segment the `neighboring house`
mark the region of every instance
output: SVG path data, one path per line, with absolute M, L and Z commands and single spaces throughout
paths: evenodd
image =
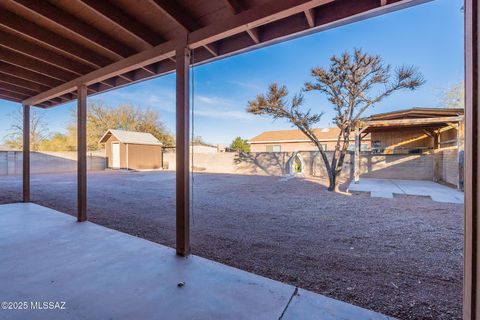
M 120 130 L 109 129 L 99 141 L 105 145 L 105 151 L 107 159 L 107 164 L 108 168 L 121 169 L 146 170 L 147 169 L 158 169 L 162 168 L 162 143 L 150 133 L 137 132 Z
M 190 147 L 190 152 L 196 154 L 209 154 L 216 153 L 220 152 L 218 146 L 212 145 L 206 143 L 200 142 L 193 142 Z
M 376 114 L 364 119 L 361 125 L 362 134 L 370 134 L 372 153 L 397 154 L 423 153 L 438 149 L 449 147 L 456 147 L 458 144 L 463 145 L 463 119 L 464 109 L 440 108 L 411 108 L 409 109 L 401 110 L 385 113 Z
M 251 148 L 251 152 L 285 152 L 308 151 L 317 151 L 317 147 L 311 141 L 304 133 L 297 129 L 297 130 L 266 131 L 251 139 L 249 142 Z M 332 128 L 322 128 L 314 129 L 314 133 L 321 143 L 326 151 L 334 151 L 335 146 L 339 135 L 339 130 L 336 126 Z M 362 146 L 362 150 L 369 150 L 370 146 L 369 137 L 365 137 Z M 354 136 L 352 135 L 350 140 L 352 149 L 353 147 Z

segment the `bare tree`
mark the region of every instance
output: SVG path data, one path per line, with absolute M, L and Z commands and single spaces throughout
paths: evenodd
M 30 115 L 30 149 L 33 151 L 38 151 L 42 142 L 47 138 L 47 134 L 48 132 L 43 114 L 37 110 L 33 109 Z M 16 149 L 21 149 L 23 146 L 23 114 L 22 109 L 19 108 L 18 110 L 13 112 L 10 115 L 13 121 L 8 134 L 4 142 L 10 147 Z
M 459 108 L 464 109 L 465 90 L 465 86 L 463 81 L 461 81 L 448 88 L 443 90 L 440 95 L 440 102 L 439 106 L 446 108 Z
M 336 191 L 338 187 L 338 180 L 349 145 L 351 135 L 365 111 L 372 107 L 398 90 L 405 89 L 415 90 L 424 83 L 423 76 L 414 67 L 408 66 L 399 67 L 392 73 L 390 65 L 385 65 L 379 56 L 370 55 L 359 50 L 355 50 L 352 54 L 344 53 L 340 56 L 331 56 L 328 69 L 320 67 L 313 68 L 310 72 L 315 81 L 305 83 L 304 90 L 288 100 L 288 89 L 275 83 L 271 84 L 267 93 L 257 95 L 256 99 L 248 102 L 247 111 L 257 115 L 266 115 L 276 119 L 286 119 L 304 133 L 316 146 L 321 156 L 328 174 L 330 191 Z M 333 120 L 340 130 L 334 151 L 330 160 L 314 132 L 314 127 L 320 120 L 323 113 L 314 113 L 309 109 L 303 112 L 300 108 L 304 102 L 303 92 L 313 91 L 314 90 L 323 93 L 332 105 L 336 114 Z

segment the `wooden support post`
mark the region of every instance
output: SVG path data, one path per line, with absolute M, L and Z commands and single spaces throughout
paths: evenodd
M 457 151 L 458 173 L 458 179 L 457 186 L 459 190 L 464 190 L 464 122 L 460 121 L 457 126 Z
M 355 130 L 355 145 L 354 164 L 354 179 L 355 183 L 359 183 L 360 169 L 360 150 L 361 146 L 360 139 L 360 131 L 358 127 L 356 127 Z
M 479 76 L 480 72 L 479 63 L 480 47 L 479 49 L 480 5 L 478 0 L 465 0 L 464 6 L 465 26 L 465 149 L 464 153 L 465 167 L 464 186 L 465 190 L 464 249 L 464 271 L 463 320 L 469 320 L 480 319 L 480 221 L 478 213 L 480 194 L 479 183 L 480 175 L 479 169 L 480 163 L 478 148 L 480 143 L 479 110 L 480 105 L 479 96 L 480 90 Z
M 77 88 L 78 91 L 77 96 L 77 198 L 77 221 L 82 222 L 87 220 L 87 143 L 86 139 L 87 133 L 86 125 L 87 111 L 87 90 L 86 86 L 82 85 Z
M 30 202 L 30 105 L 23 105 L 23 202 Z
M 440 136 L 439 132 L 435 131 L 433 133 L 433 149 L 436 150 L 439 148 L 439 136 Z
M 189 125 L 190 121 L 189 94 L 189 78 L 190 50 L 185 47 L 176 50 L 176 251 L 178 255 L 185 256 L 189 254 L 190 248 L 190 241 L 189 237 L 190 233 L 190 208 L 189 153 Z

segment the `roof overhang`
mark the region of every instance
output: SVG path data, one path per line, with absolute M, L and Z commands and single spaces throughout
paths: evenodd
M 448 126 L 454 126 L 459 123 L 464 121 L 464 116 L 455 116 L 453 117 L 446 117 L 424 118 L 399 119 L 385 120 L 378 120 L 364 121 L 360 123 L 360 127 L 363 133 L 367 133 L 377 131 L 395 130 L 405 128 L 426 128 L 433 129 L 442 128 Z
M 87 85 L 88 95 L 92 95 L 175 71 L 175 50 L 186 47 L 194 50 L 194 61 L 196 65 L 281 41 L 289 38 L 319 31 L 410 6 L 430 1 L 425 0 L 214 0 L 199 2 L 195 0 L 175 1 L 157 0 L 108 2 L 92 0 L 47 1 L 41 2 L 30 0 L 5 0 L 0 3 L 0 99 L 8 100 L 41 107 L 52 107 L 76 99 L 77 86 Z

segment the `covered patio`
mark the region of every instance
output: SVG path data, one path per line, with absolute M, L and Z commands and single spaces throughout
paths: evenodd
M 29 310 L 2 310 L 2 316 L 13 319 L 31 317 L 80 319 L 101 317 L 130 319 L 167 317 L 177 319 L 205 318 L 266 319 L 276 318 L 375 319 L 384 317 L 358 308 L 339 303 L 314 294 L 189 255 L 190 247 L 190 166 L 189 161 L 190 105 L 190 67 L 270 44 L 422 3 L 428 0 L 269 0 L 161 1 L 97 1 L 93 0 L 53 1 L 8 0 L 0 3 L 0 99 L 18 102 L 23 109 L 24 128 L 23 153 L 23 204 L 2 205 L 0 211 L 2 300 L 23 301 L 69 301 L 65 313 L 50 310 L 40 313 Z M 171 72 L 176 72 L 176 252 L 156 244 L 88 223 L 86 117 L 88 96 L 162 75 Z M 51 108 L 73 100 L 77 101 L 78 132 L 77 219 L 30 203 L 30 111 L 32 107 Z M 465 208 L 465 272 L 464 319 L 480 318 L 480 284 L 477 275 L 480 256 L 477 211 L 478 158 L 474 149 L 478 142 L 478 0 L 467 0 L 465 4 L 466 38 L 466 83 Z
M 27 304 L 9 309 L 2 304 L 2 319 L 190 319 L 365 319 L 373 320 L 390 319 L 385 316 L 305 290 L 192 255 L 187 258 L 177 256 L 173 249 L 88 222 L 78 224 L 72 216 L 31 203 L 0 205 L 0 275 L 2 282 L 0 292 L 1 300 Z M 55 305 L 52 309 L 43 305 L 51 301 Z

